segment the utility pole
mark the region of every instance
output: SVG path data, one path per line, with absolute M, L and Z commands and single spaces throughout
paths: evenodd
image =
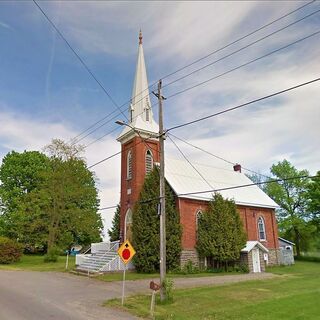
M 165 300 L 166 296 L 165 287 L 164 289 L 164 284 L 166 277 L 166 223 L 165 200 L 165 180 L 164 171 L 165 167 L 164 156 L 164 146 L 165 134 L 163 126 L 163 118 L 162 101 L 164 98 L 161 93 L 162 84 L 162 80 L 159 80 L 158 87 L 158 91 L 157 95 L 159 104 L 159 133 L 160 155 L 160 281 L 161 285 L 160 292 L 161 301 Z

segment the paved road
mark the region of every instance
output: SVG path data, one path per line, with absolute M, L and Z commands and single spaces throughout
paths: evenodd
M 64 273 L 44 272 L 12 271 L 4 271 L 0 270 L 0 320 L 50 320 L 54 319 L 65 320 L 93 320 L 98 319 L 109 320 L 122 319 L 128 320 L 136 318 L 122 311 L 106 308 L 101 306 L 102 302 L 106 300 L 121 296 L 122 282 L 103 282 L 96 280 Z M 175 279 L 175 287 L 179 288 L 200 286 L 207 285 L 219 285 L 229 283 L 258 279 L 267 279 L 275 275 L 265 273 L 263 274 L 233 275 L 212 277 Z M 148 286 L 151 279 L 146 280 L 132 281 L 126 281 L 126 294 L 129 295 L 136 293 L 148 293 Z

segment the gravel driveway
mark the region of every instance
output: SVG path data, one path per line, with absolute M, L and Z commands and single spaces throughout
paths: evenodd
M 128 320 L 136 318 L 124 312 L 118 310 L 106 308 L 101 306 L 103 301 L 121 296 L 122 282 L 118 281 L 112 282 L 104 282 L 93 279 L 65 273 L 21 271 L 6 271 L 0 270 L 0 320 L 45 320 L 49 319 L 70 320 L 88 320 L 101 319 L 108 320 L 123 319 Z M 260 279 L 267 279 L 276 276 L 268 273 L 262 273 L 258 274 L 248 274 L 238 275 L 216 276 L 197 278 L 179 278 L 174 280 L 176 288 L 182 288 L 209 285 L 220 285 L 237 282 Z M 146 280 L 126 281 L 126 295 L 131 295 L 135 293 L 148 293 L 151 279 Z M 153 279 L 158 282 L 158 279 Z

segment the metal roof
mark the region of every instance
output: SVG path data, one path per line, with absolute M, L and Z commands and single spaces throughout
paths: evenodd
M 267 253 L 270 251 L 259 242 L 257 241 L 248 241 L 247 240 L 246 245 L 241 251 L 242 252 L 249 252 L 254 248 L 257 246 L 263 251 L 265 251 Z
M 195 167 L 205 179 L 205 181 L 188 162 L 169 158 L 166 158 L 165 165 L 165 176 L 167 181 L 178 197 L 208 201 L 213 198 L 212 197 L 213 192 L 208 192 L 197 194 L 187 194 L 189 193 L 206 191 L 238 186 L 249 184 L 253 182 L 244 174 L 234 171 L 232 165 L 225 165 L 214 161 L 209 165 L 200 164 L 196 163 L 192 163 Z M 249 206 L 269 208 L 277 208 L 278 206 L 274 201 L 257 186 L 253 185 L 248 187 L 238 188 L 228 190 L 218 191 L 224 198 L 233 199 L 236 204 Z

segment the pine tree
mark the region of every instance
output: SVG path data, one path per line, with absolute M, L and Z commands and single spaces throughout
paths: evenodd
M 246 240 L 246 235 L 238 212 L 235 204 L 233 200 L 224 199 L 219 193 L 216 193 L 210 202 L 207 210 L 203 212 L 198 221 L 198 238 L 196 247 L 198 252 L 201 257 L 210 257 L 214 260 L 224 264 L 229 262 L 239 260 L 241 249 L 245 246 Z
M 146 176 L 144 184 L 140 193 L 140 197 L 133 210 L 133 245 L 137 252 L 134 258 L 134 264 L 138 272 L 145 272 L 149 273 L 158 271 L 160 258 L 159 253 L 160 242 L 159 229 L 160 228 L 158 211 L 157 207 L 159 195 L 159 173 L 156 167 L 154 170 Z M 167 270 L 173 270 L 179 267 L 181 250 L 181 230 L 179 214 L 175 207 L 174 194 L 169 185 L 166 183 L 166 259 Z
M 108 228 L 108 234 L 111 242 L 114 241 L 116 241 L 120 239 L 120 205 L 117 205 L 116 211 L 113 218 L 112 222 L 112 226 L 109 230 Z

